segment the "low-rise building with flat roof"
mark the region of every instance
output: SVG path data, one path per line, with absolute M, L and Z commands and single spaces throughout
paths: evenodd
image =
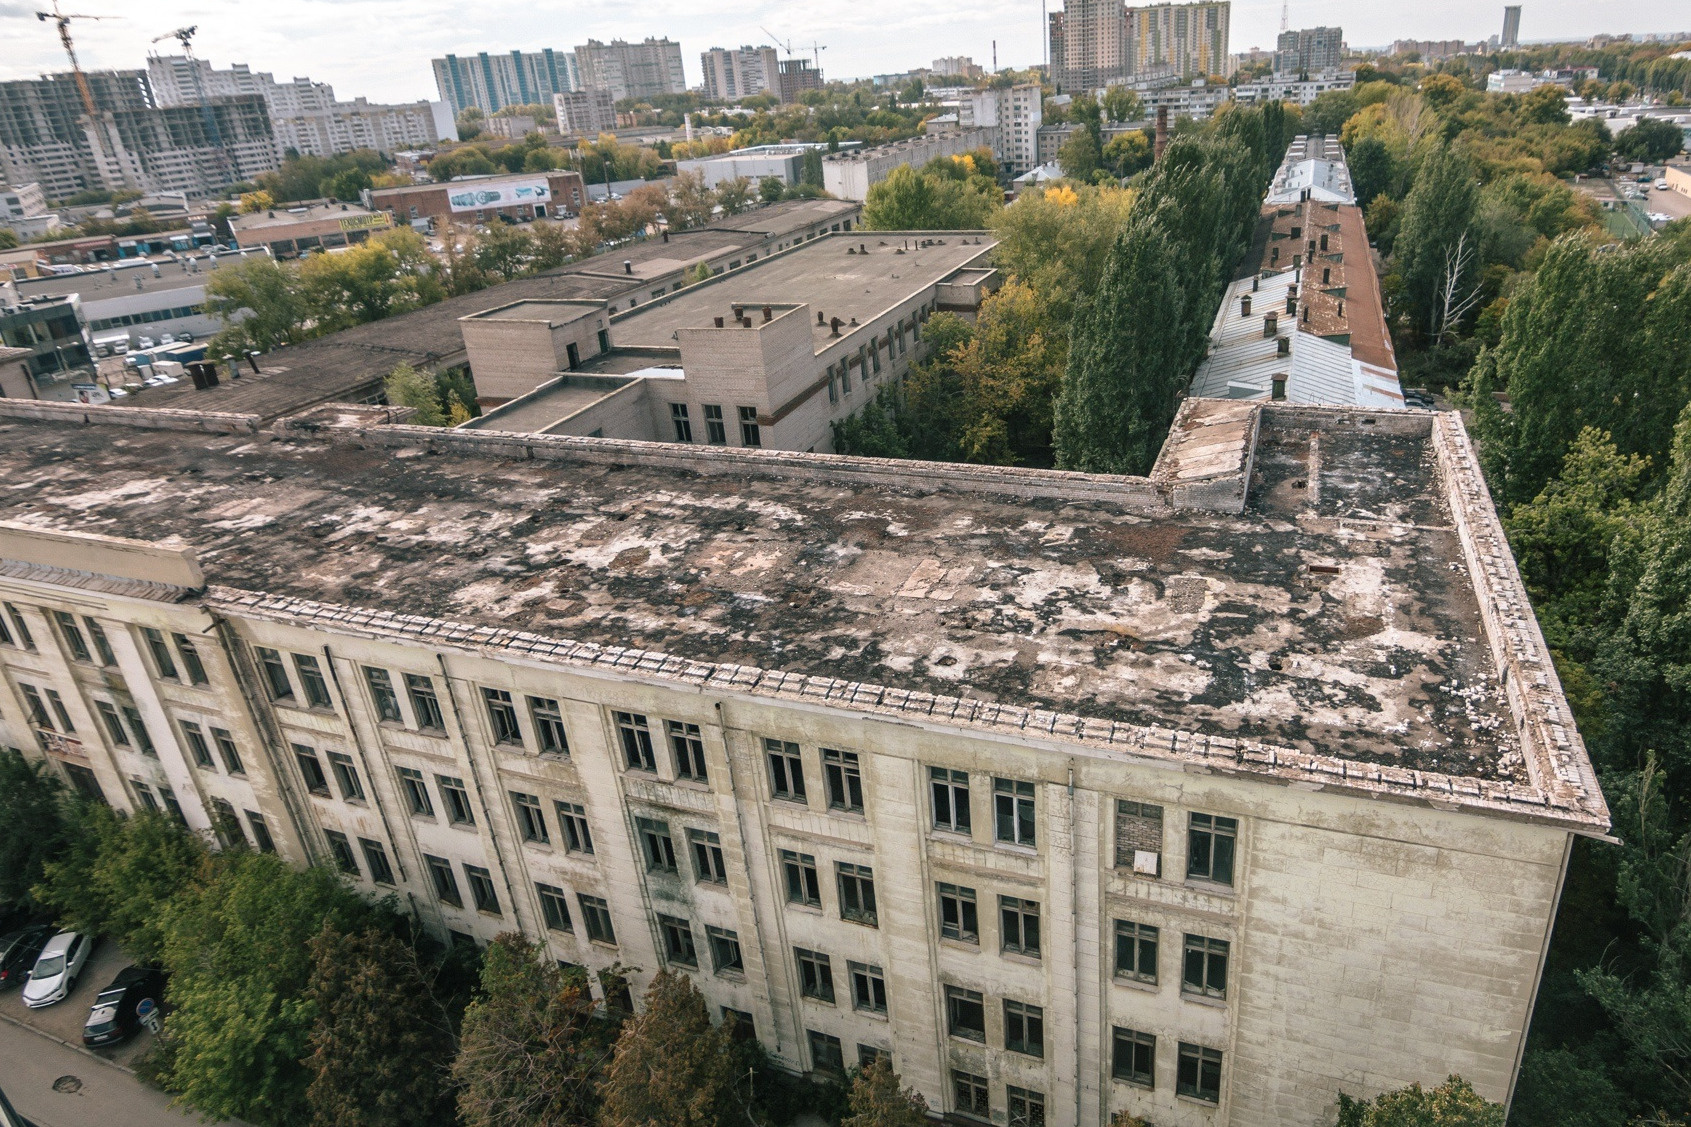
M 713 188 L 725 181 L 743 178 L 755 184 L 764 178 L 773 176 L 790 186 L 801 182 L 805 155 L 812 150 L 826 151 L 827 145 L 819 143 L 795 143 L 754 146 L 712 156 L 678 161 L 677 170 L 682 173 L 697 173 L 704 177 L 706 186 Z
M 132 347 L 145 335 L 157 340 L 166 332 L 178 337 L 185 332 L 202 341 L 224 328 L 222 320 L 204 309 L 206 281 L 218 268 L 268 253 L 261 249 L 253 251 L 208 251 L 166 255 L 150 261 L 120 261 L 89 268 L 77 274 L 47 275 L 19 280 L 15 286 L 21 297 L 80 297 L 82 319 L 96 343 L 123 336 Z
M 282 208 L 231 217 L 230 224 L 237 245 L 244 249 L 265 249 L 276 259 L 292 259 L 311 252 L 357 244 L 368 239 L 370 235 L 394 226 L 388 214 L 345 203 L 328 203 L 292 208 Z
M 866 201 L 869 188 L 887 178 L 896 168 L 906 165 L 919 168 L 932 160 L 962 155 L 978 148 L 992 149 L 991 138 L 986 129 L 958 129 L 926 133 L 917 137 L 877 146 L 828 154 L 823 159 L 823 185 L 828 192 L 838 198 Z
M 515 220 L 577 215 L 587 200 L 582 177 L 575 171 L 556 170 L 547 172 L 459 178 L 449 182 L 374 189 L 370 192 L 371 208 L 391 214 L 396 223 L 407 224 L 423 220 L 435 222 L 487 223 L 501 216 Z
M 473 429 L 514 430 L 758 448 L 824 451 L 832 449 L 832 426 L 858 410 L 883 386 L 897 382 L 924 353 L 922 327 L 935 310 L 971 315 L 1000 281 L 989 260 L 997 239 L 980 232 L 874 232 L 832 235 L 778 253 L 740 271 L 688 287 L 612 316 L 603 303 L 522 301 L 473 314 L 463 320 L 467 358 L 486 414 L 464 425 Z
M 124 406 L 167 407 L 229 413 L 250 413 L 269 419 L 326 402 L 362 402 L 381 398 L 383 378 L 402 362 L 428 372 L 469 369 L 461 318 L 528 298 L 602 301 L 612 314 L 654 301 L 693 281 L 700 266 L 729 275 L 775 252 L 830 234 L 855 230 L 862 206 L 852 201 L 805 199 L 776 203 L 683 232 L 664 233 L 555 269 L 280 349 L 256 359 L 260 370 L 203 390 L 184 384 L 150 389 L 122 401 Z

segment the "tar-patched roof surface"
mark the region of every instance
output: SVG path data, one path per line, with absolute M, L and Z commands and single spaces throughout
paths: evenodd
M 0 419 L 1 519 L 150 540 L 178 537 L 195 548 L 210 584 L 617 646 L 1249 740 L 1367 763 L 1524 785 L 1527 775 L 1428 435 L 1321 422 L 1314 413 L 1262 426 L 1246 510 L 1239 515 L 902 489 L 893 473 L 883 486 L 745 475 L 706 476 L 674 469 L 384 450 L 296 437 L 205 435 Z

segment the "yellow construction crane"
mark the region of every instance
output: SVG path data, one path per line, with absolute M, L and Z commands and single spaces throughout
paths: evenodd
M 56 23 L 59 36 L 70 61 L 75 81 L 87 115 L 92 119 L 97 116 L 97 108 L 88 83 L 77 58 L 69 28 L 70 21 L 79 19 L 98 20 L 113 18 L 73 13 L 69 14 L 60 12 L 58 0 L 54 0 L 53 12 L 37 12 L 38 20 Z

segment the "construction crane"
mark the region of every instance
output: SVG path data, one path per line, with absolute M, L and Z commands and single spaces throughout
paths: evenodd
M 795 57 L 794 47 L 790 39 L 785 42 L 768 29 L 760 26 L 760 30 L 770 37 L 776 46 L 784 48 L 789 59 Z M 814 40 L 812 46 L 815 68 L 820 72 L 820 50 L 827 49 L 827 45 L 821 45 Z
M 75 52 L 69 28 L 71 20 L 100 20 L 114 18 L 72 13 L 67 14 L 60 11 L 58 0 L 54 0 L 53 12 L 36 12 L 39 21 L 50 21 L 56 24 L 59 36 L 71 64 L 75 82 L 87 115 L 91 120 L 97 116 L 97 108 L 89 85 Z
M 191 25 L 154 37 L 150 42 L 155 44 L 168 39 L 175 39 L 179 42 L 188 61 L 189 74 L 200 109 L 210 143 L 219 155 L 219 163 L 226 163 L 227 159 L 215 113 L 205 93 L 191 42 L 197 30 L 197 25 Z

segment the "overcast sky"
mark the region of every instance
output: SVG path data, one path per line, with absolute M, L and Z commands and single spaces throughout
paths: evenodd
M 65 10 L 123 18 L 73 24 L 79 56 L 87 69 L 142 67 L 151 38 L 187 24 L 198 25 L 197 52 L 221 68 L 239 61 L 284 80 L 302 75 L 334 84 L 338 97 L 397 102 L 437 97 L 428 60 L 446 53 L 573 47 L 589 38 L 669 36 L 681 42 L 690 86 L 701 81 L 698 52 L 710 47 L 769 42 L 763 27 L 804 52 L 819 39 L 823 70 L 831 77 L 863 76 L 927 66 L 937 56 L 961 54 L 990 67 L 995 39 L 1000 66 L 1024 66 L 1043 60 L 1040 8 L 1031 0 L 827 0 L 785 4 L 723 0 L 640 0 L 613 4 L 488 2 L 484 0 L 62 0 Z M 1482 39 L 1500 31 L 1503 4 L 1454 0 L 1293 0 L 1292 27 L 1339 24 L 1353 46 L 1383 45 L 1398 37 Z M 1663 0 L 1525 0 L 1521 29 L 1522 39 L 1583 37 L 1599 32 L 1667 32 L 1691 29 L 1691 11 Z M 0 0 L 0 81 L 67 68 L 53 26 L 35 20 L 42 0 Z M 1272 45 L 1280 21 L 1280 0 L 1234 0 L 1231 51 Z

